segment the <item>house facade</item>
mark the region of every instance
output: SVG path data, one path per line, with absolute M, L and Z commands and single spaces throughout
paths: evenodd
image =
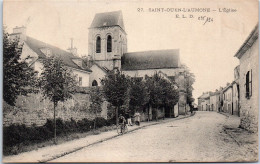
M 220 97 L 220 93 L 217 89 L 216 91 L 210 94 L 210 111 L 213 111 L 218 112 L 219 110 L 219 105 Z
M 232 92 L 232 85 L 228 83 L 227 85 L 223 90 L 223 112 L 231 114 L 233 113 L 233 109 L 232 104 L 233 106 L 232 99 L 233 96 L 232 95 L 233 90 Z
M 250 131 L 257 132 L 258 130 L 258 125 L 259 95 L 258 93 L 259 89 L 258 85 L 259 81 L 259 67 L 258 63 L 259 59 L 259 46 L 258 48 L 259 42 L 258 36 L 259 34 L 258 25 L 257 25 L 250 34 L 246 40 L 234 56 L 238 58 L 240 62 L 240 75 L 239 82 L 240 86 L 239 90 L 240 96 L 240 107 L 241 105 L 240 112 L 241 122 L 240 126 Z
M 206 92 L 202 94 L 198 99 L 198 110 L 201 111 L 209 111 L 210 109 L 210 96 L 211 92 Z
M 63 62 L 67 68 L 71 69 L 74 75 L 76 75 L 77 81 L 79 86 L 84 87 L 88 87 L 89 85 L 90 75 L 92 71 L 89 69 L 83 60 L 74 54 L 74 53 L 66 51 L 44 42 L 38 40 L 33 38 L 26 35 L 26 28 L 24 27 L 15 27 L 10 35 L 11 40 L 12 39 L 19 39 L 19 42 L 23 44 L 21 58 L 24 59 L 30 56 L 29 63 L 30 66 L 36 71 L 38 71 L 38 76 L 42 71 L 43 65 L 43 61 L 46 57 L 55 56 L 60 57 Z

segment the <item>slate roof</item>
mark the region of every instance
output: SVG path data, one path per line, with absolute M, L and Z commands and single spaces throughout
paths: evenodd
M 51 45 L 38 40 L 27 36 L 25 42 L 38 56 L 41 60 L 42 59 L 46 58 L 45 54 L 40 50 L 43 48 L 49 48 L 52 52 L 53 55 L 61 56 L 61 58 L 66 66 L 74 68 L 85 71 L 92 72 L 87 66 L 84 61 L 80 58 L 75 56 L 71 53 L 54 46 Z M 78 59 L 82 60 L 82 67 L 79 66 L 75 63 L 74 63 L 72 59 Z
M 180 65 L 179 53 L 179 49 L 173 49 L 169 50 L 159 50 L 149 51 L 137 52 L 127 53 L 123 54 L 121 62 L 121 66 L 122 70 L 139 70 L 154 69 L 173 68 L 178 68 Z
M 103 67 L 101 67 L 98 63 L 94 62 L 93 64 L 97 66 L 99 68 L 106 73 L 110 72 L 109 71 L 107 68 Z
M 91 28 L 107 27 L 110 26 L 120 26 L 125 32 L 125 29 L 122 16 L 122 11 L 112 11 L 114 12 L 97 13 L 94 18 L 90 27 Z

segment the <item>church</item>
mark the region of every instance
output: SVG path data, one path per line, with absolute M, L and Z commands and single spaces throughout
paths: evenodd
M 127 52 L 127 34 L 124 27 L 123 16 L 121 11 L 112 11 L 114 12 L 97 13 L 94 18 L 89 28 L 88 41 L 88 50 L 89 60 L 93 62 L 89 65 L 92 71 L 89 78 L 90 80 L 89 84 L 93 86 L 97 86 L 101 85 L 101 79 L 110 71 L 117 69 L 121 71 L 122 73 L 131 77 L 144 78 L 145 75 L 152 76 L 156 72 L 160 73 L 170 80 L 177 82 L 180 92 L 180 100 L 174 109 L 174 113 L 185 114 L 186 111 L 188 111 L 188 106 L 186 103 L 186 95 L 184 89 L 185 71 L 182 69 L 180 61 L 179 49 L 157 50 L 137 52 Z
M 88 62 L 86 62 L 77 55 L 77 50 L 72 43 L 70 48 L 66 51 L 57 47 L 30 37 L 26 35 L 26 27 L 15 27 L 12 34 L 10 34 L 10 38 L 14 39 L 17 38 L 23 43 L 22 55 L 20 56 L 23 58 L 30 56 L 30 60 L 29 65 L 40 73 L 42 70 L 42 60 L 47 57 L 55 55 L 62 56 L 61 58 L 66 66 L 72 70 L 77 77 L 78 85 L 81 87 L 101 86 L 101 79 L 105 77 L 110 72 L 116 69 L 122 73 L 131 77 L 143 78 L 146 76 L 144 75 L 151 76 L 156 72 L 160 74 L 165 78 L 171 81 L 175 81 L 178 85 L 180 93 L 179 103 L 175 107 L 173 112 L 166 112 L 166 116 L 174 112 L 175 116 L 179 114 L 184 114 L 189 111 L 189 107 L 186 102 L 186 94 L 184 86 L 185 78 L 185 70 L 182 66 L 180 59 L 179 49 L 156 50 L 137 52 L 127 52 L 127 34 L 124 25 L 122 11 L 112 11 L 114 12 L 98 13 L 96 14 L 89 28 L 88 41 Z

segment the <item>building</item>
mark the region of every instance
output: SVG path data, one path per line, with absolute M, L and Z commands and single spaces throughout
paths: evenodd
M 206 92 L 202 94 L 198 99 L 198 110 L 201 111 L 209 111 L 210 109 L 210 96 L 211 92 Z
M 220 112 L 219 111 L 219 105 L 220 97 L 220 93 L 217 89 L 216 91 L 210 94 L 210 111 Z
M 232 89 L 232 84 L 228 83 L 226 87 L 223 90 L 223 112 L 231 114 L 233 114 L 233 109 L 232 104 L 233 106 L 232 99 L 233 96 L 232 95 L 233 90 Z
M 233 96 L 232 99 L 233 103 L 232 101 L 233 105 L 233 114 L 236 115 L 240 116 L 240 101 L 239 88 L 240 84 L 239 86 L 240 69 L 240 66 L 238 65 L 239 66 L 235 67 L 234 72 L 234 81 L 232 82 L 232 86 L 233 90 L 232 95 Z
M 240 112 L 241 122 L 240 126 L 250 131 L 257 132 L 258 130 L 258 119 L 259 101 L 259 97 L 258 93 L 259 89 L 258 87 L 259 81 L 259 67 L 258 63 L 259 59 L 259 51 L 258 47 L 259 43 L 258 34 L 259 36 L 258 23 L 257 25 L 253 30 L 234 56 L 239 59 L 240 63 L 239 91 L 240 97 L 240 107 L 241 105 Z
M 233 111 L 232 114 L 235 115 L 239 116 L 240 112 L 239 101 L 239 84 L 235 81 L 234 81 L 231 83 L 232 87 L 232 107 Z
M 116 69 L 129 76 L 132 77 L 144 78 L 146 76 L 152 76 L 156 72 L 160 72 L 166 75 L 170 79 L 174 81 L 178 84 L 180 92 L 180 99 L 178 105 L 178 114 L 185 114 L 187 111 L 186 94 L 184 86 L 185 78 L 185 70 L 181 67 L 179 51 L 178 49 L 162 50 L 147 51 L 139 52 L 127 52 L 127 34 L 124 25 L 122 11 L 115 11 L 113 12 L 109 12 L 96 14 L 89 28 L 88 42 L 88 50 L 90 59 L 92 64 L 89 68 L 93 71 L 90 76 L 90 85 L 100 85 L 101 80 L 108 72 Z
M 43 65 L 42 63 L 44 58 L 54 55 L 61 58 L 66 66 L 70 69 L 72 70 L 73 74 L 77 76 L 78 85 L 84 87 L 90 86 L 89 85 L 89 81 L 91 72 L 92 72 L 87 66 L 83 60 L 76 55 L 76 51 L 75 48 L 71 47 L 71 52 L 66 51 L 52 45 L 43 42 L 33 38 L 26 35 L 26 28 L 24 27 L 15 27 L 10 35 L 10 39 L 19 39 L 20 43 L 23 43 L 21 58 L 24 59 L 30 56 L 29 63 L 30 66 L 40 73 L 42 72 Z

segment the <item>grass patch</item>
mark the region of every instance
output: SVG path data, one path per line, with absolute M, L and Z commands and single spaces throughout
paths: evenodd
M 54 131 L 53 125 L 54 125 L 52 120 L 47 120 L 46 125 L 38 127 L 34 126 L 30 127 L 26 127 L 25 125 L 12 125 L 8 127 L 4 127 L 3 132 L 3 155 L 7 156 L 10 155 L 15 155 L 20 153 L 29 151 L 36 150 L 40 148 L 53 145 Z M 96 120 L 97 126 L 96 130 L 93 130 L 93 121 L 88 120 L 86 119 L 80 120 L 77 122 L 73 120 L 69 121 L 63 121 L 58 118 L 56 122 L 57 130 L 57 144 L 62 144 L 62 143 L 76 139 L 83 138 L 89 135 L 97 135 L 103 132 L 113 130 L 117 128 L 113 124 L 114 120 L 106 120 L 103 118 L 97 118 Z

